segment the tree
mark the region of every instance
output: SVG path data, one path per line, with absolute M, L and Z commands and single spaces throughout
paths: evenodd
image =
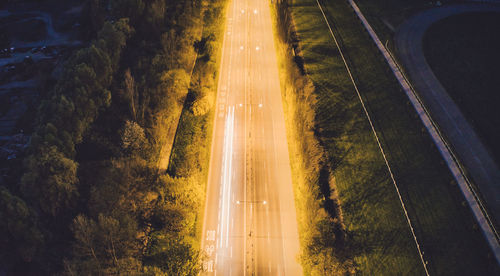
M 178 237 L 167 235 L 158 232 L 153 234 L 144 258 L 144 264 L 158 267 L 168 275 L 198 275 L 200 269 L 198 259 L 199 261 L 199 254 L 188 244 Z
M 121 139 L 121 144 L 126 153 L 131 154 L 139 152 L 140 150 L 144 148 L 146 143 L 146 139 L 143 128 L 136 123 L 137 122 L 127 120 L 122 130 Z
M 125 72 L 123 85 L 124 87 L 124 98 L 127 103 L 129 107 L 129 111 L 131 115 L 134 120 L 138 120 L 137 119 L 136 107 L 138 99 L 138 95 L 136 92 L 135 82 L 133 77 L 131 74 L 130 69 L 127 69 Z
M 104 51 L 109 55 L 113 71 L 116 71 L 118 66 L 118 62 L 121 54 L 121 50 L 126 46 L 126 42 L 134 32 L 134 30 L 129 24 L 129 18 L 121 18 L 114 23 L 106 22 L 101 30 L 98 35 L 97 47 Z
M 156 36 L 160 35 L 161 31 L 165 25 L 166 1 L 162 0 L 154 0 L 150 1 L 148 6 L 147 4 L 145 15 L 147 23 L 147 27 L 152 35 Z
M 211 99 L 211 97 L 206 96 L 195 100 L 195 101 L 192 106 L 192 110 L 194 115 L 197 116 L 201 116 L 206 114 L 211 108 L 213 104 L 213 102 Z
M 40 248 L 43 244 L 43 236 L 36 224 L 37 219 L 32 209 L 20 198 L 12 194 L 5 188 L 0 185 L 0 222 L 0 249 L 0 264 L 5 265 L 21 262 L 31 262 Z
M 311 265 L 312 268 L 311 275 L 343 275 L 354 274 L 355 272 L 354 266 L 351 260 L 344 258 L 341 253 L 342 249 L 337 247 L 336 246 L 336 242 L 339 225 L 334 219 L 328 218 L 323 218 L 316 223 L 316 231 L 306 249 L 308 251 L 307 256 L 311 257 L 307 260 L 303 260 Z
M 160 79 L 164 83 L 164 87 L 167 91 L 172 93 L 171 97 L 175 97 L 182 96 L 186 95 L 189 86 L 190 80 L 190 75 L 186 73 L 186 71 L 182 69 L 174 69 L 163 73 Z
M 37 155 L 28 157 L 26 163 L 27 172 L 22 179 L 22 184 L 25 191 L 38 199 L 38 205 L 43 212 L 50 216 L 55 217 L 63 212 L 68 212 L 76 203 L 76 198 L 78 194 L 77 188 L 78 180 L 76 175 L 77 167 L 77 163 L 66 157 L 54 146 L 45 147 L 41 146 Z
M 75 241 L 73 250 L 76 258 L 83 258 L 90 259 L 87 265 L 87 269 L 93 271 L 101 270 L 101 261 L 99 257 L 98 259 L 99 250 L 97 242 L 97 229 L 96 224 L 93 220 L 89 219 L 85 216 L 80 214 L 74 220 L 71 229 L 73 233 Z
M 141 0 L 111 0 L 111 9 L 116 18 L 130 18 L 133 24 L 135 24 L 137 20 L 141 18 L 143 14 L 145 7 L 145 3 Z
M 73 245 L 74 259 L 65 261 L 65 269 L 68 274 L 74 274 L 78 275 L 85 274 L 93 275 L 106 274 L 112 274 L 121 275 L 139 271 L 141 265 L 134 255 L 137 251 L 137 242 L 135 236 L 137 229 L 135 222 L 129 216 L 123 216 L 118 219 L 111 216 L 107 216 L 99 213 L 97 221 L 90 219 L 83 215 L 79 215 L 73 220 L 72 230 L 75 240 Z

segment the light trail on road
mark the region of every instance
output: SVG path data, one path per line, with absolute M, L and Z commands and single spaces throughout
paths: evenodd
M 234 138 L 234 107 L 230 107 L 226 119 L 226 123 L 224 144 L 224 148 L 223 172 L 221 178 L 221 187 L 220 202 L 219 206 L 221 206 L 219 214 L 219 225 L 222 229 L 217 229 L 220 235 L 218 248 L 223 248 L 227 249 L 229 244 L 229 220 L 231 211 L 231 198 L 232 164 L 233 136 Z M 223 245 L 224 241 L 226 245 Z
M 278 71 L 278 66 L 272 30 L 270 7 L 268 0 L 232 0 L 228 7 L 219 78 L 218 87 L 204 221 L 202 247 L 204 254 L 202 275 L 302 275 L 302 270 L 297 259 L 299 251 L 298 231 L 291 178 L 290 165 Z

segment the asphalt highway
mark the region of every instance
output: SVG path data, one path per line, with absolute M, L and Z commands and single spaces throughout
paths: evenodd
M 278 72 L 278 67 L 274 45 L 269 0 L 232 0 L 228 8 L 222 54 L 211 155 L 203 231 L 202 248 L 204 254 L 202 275 L 302 275 L 302 269 L 298 262 L 299 244 L 284 117 Z

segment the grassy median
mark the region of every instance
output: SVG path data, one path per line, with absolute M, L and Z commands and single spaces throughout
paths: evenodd
M 415 229 L 431 274 L 470 275 L 498 273 L 498 269 L 489 249 L 460 191 L 416 113 L 396 81 L 382 57 L 347 2 L 339 0 L 322 1 L 325 12 L 339 39 L 363 98 L 377 130 Z M 305 69 L 314 84 L 317 101 L 315 105 L 314 131 L 327 154 L 327 160 L 332 171 L 347 233 L 347 246 L 361 274 L 421 274 L 423 270 L 396 194 L 375 141 L 343 65 L 342 61 L 315 1 L 311 0 L 295 0 L 291 6 L 305 65 Z

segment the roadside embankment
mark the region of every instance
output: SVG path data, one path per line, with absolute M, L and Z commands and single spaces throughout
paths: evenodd
M 325 149 L 315 134 L 316 124 L 316 107 L 318 103 L 315 86 L 304 72 L 303 61 L 299 46 L 295 40 L 295 28 L 292 18 L 286 5 L 282 3 L 272 7 L 275 36 L 275 42 L 278 59 L 283 105 L 285 113 L 286 125 L 294 191 L 301 248 L 300 261 L 306 275 L 334 275 L 354 273 L 355 269 L 352 259 L 346 246 L 347 239 L 334 178 Z
M 315 102 L 308 103 L 315 112 L 312 131 L 326 153 L 326 162 L 331 172 L 335 190 L 337 194 L 346 234 L 345 251 L 354 261 L 355 270 L 363 274 L 397 274 L 424 273 L 423 264 L 416 247 L 417 240 L 423 253 L 424 261 L 431 274 L 452 273 L 490 273 L 497 270 L 496 264 L 457 185 L 413 108 L 400 88 L 392 73 L 348 3 L 344 1 L 320 1 L 332 30 L 340 44 L 337 48 L 316 0 L 295 0 L 289 7 L 297 32 L 296 40 L 300 46 L 301 58 L 296 58 L 296 62 L 303 70 L 314 85 Z M 359 98 L 346 69 L 338 48 L 341 48 L 359 91 Z M 412 238 L 408 220 L 413 227 L 415 234 Z M 366 109 L 364 113 L 360 99 L 364 104 Z M 371 119 L 373 131 L 368 121 L 367 117 Z M 301 132 L 298 139 L 305 139 Z M 456 259 L 464 260 L 458 265 Z M 379 146 L 374 136 L 380 140 Z M 392 181 L 388 166 L 392 172 Z

